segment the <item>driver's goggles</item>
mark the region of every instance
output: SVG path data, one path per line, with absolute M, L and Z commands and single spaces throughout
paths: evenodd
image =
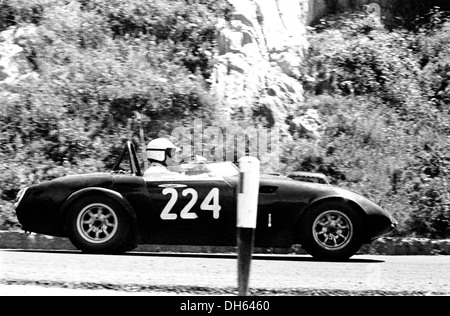
M 167 156 L 171 158 L 175 156 L 176 153 L 180 151 L 180 149 L 178 148 L 167 148 L 166 151 Z

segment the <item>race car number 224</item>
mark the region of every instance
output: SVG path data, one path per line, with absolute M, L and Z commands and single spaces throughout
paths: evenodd
M 210 192 L 206 196 L 200 205 L 200 209 L 203 210 L 212 211 L 213 219 L 218 219 L 220 214 L 221 207 L 219 204 L 219 188 L 212 188 Z M 181 219 L 194 219 L 198 218 L 198 214 L 191 210 L 196 203 L 198 199 L 198 193 L 195 189 L 191 188 L 186 188 L 180 193 L 185 197 L 189 195 L 192 196 L 188 202 L 181 211 L 179 215 Z M 169 187 L 164 189 L 162 192 L 163 195 L 171 194 L 170 198 L 168 202 L 160 214 L 160 218 L 164 220 L 174 220 L 178 218 L 178 214 L 170 212 L 176 203 L 178 199 L 178 191 L 174 188 Z

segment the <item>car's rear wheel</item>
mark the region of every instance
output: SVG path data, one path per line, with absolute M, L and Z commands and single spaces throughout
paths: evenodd
M 79 249 L 85 252 L 96 253 L 119 253 L 128 250 L 131 238 L 131 223 L 127 214 L 122 205 L 110 198 L 101 196 L 99 197 L 90 196 L 77 200 L 70 209 L 66 227 L 70 241 Z
M 303 248 L 316 259 L 331 261 L 338 261 L 347 260 L 357 252 L 362 245 L 363 225 L 363 220 L 361 215 L 354 209 L 348 205 L 342 202 L 334 202 L 329 201 L 321 204 L 313 209 L 304 216 L 300 225 L 300 241 Z

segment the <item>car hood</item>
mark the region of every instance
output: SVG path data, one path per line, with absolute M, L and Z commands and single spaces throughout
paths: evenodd
M 104 187 L 109 187 L 113 182 L 113 175 L 108 173 L 94 173 L 74 175 L 68 175 L 56 178 L 51 180 L 45 181 L 28 186 L 28 192 L 39 190 L 39 191 L 44 190 L 56 188 L 62 189 L 63 188 L 69 190 L 77 188 L 97 186 Z
M 375 203 L 362 195 L 353 191 L 328 184 L 314 183 L 295 180 L 283 176 L 263 175 L 260 180 L 260 197 L 268 197 L 271 195 L 277 195 L 280 201 L 296 203 L 301 201 L 307 204 L 311 204 L 320 200 L 330 198 L 339 198 L 352 201 L 356 203 L 368 213 L 375 212 L 381 212 L 387 215 L 388 213 Z
M 78 186 L 89 186 L 98 185 L 103 187 L 109 185 L 106 183 L 112 183 L 113 175 L 109 173 L 105 173 L 97 172 L 98 173 L 93 173 L 73 175 L 68 175 L 49 181 L 55 184 L 63 183 L 67 185 L 74 184 Z

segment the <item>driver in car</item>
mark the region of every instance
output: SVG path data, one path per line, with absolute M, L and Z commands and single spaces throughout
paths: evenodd
M 176 167 L 183 163 L 183 158 L 181 154 L 181 149 L 176 146 L 167 138 L 158 138 L 149 142 L 146 149 L 147 158 L 150 163 L 149 167 L 145 172 L 143 176 L 145 180 L 164 180 L 187 179 L 185 178 L 194 179 L 199 179 L 213 177 L 215 173 L 208 172 L 195 175 L 186 175 L 182 167 L 179 172 L 176 172 Z M 202 164 L 206 163 L 207 159 L 201 156 L 197 155 L 195 157 L 195 163 Z M 172 167 L 170 171 L 168 167 Z
M 181 175 L 177 172 L 172 172 L 166 167 L 170 166 L 174 166 L 178 165 L 182 162 L 182 158 L 180 154 L 181 149 L 175 146 L 169 139 L 165 138 L 156 138 L 148 143 L 146 150 L 146 155 L 148 160 L 150 164 L 149 168 L 144 172 L 144 178 L 151 179 L 167 178 L 170 179 L 176 178 Z

